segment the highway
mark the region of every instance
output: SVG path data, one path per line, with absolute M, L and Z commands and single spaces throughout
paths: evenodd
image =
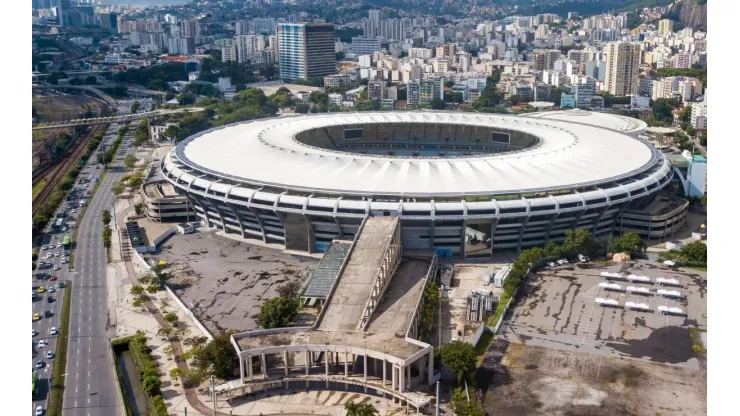
M 70 326 L 63 414 L 73 416 L 102 416 L 124 414 L 123 405 L 119 401 L 118 383 L 109 346 L 109 336 L 114 335 L 115 329 L 109 325 L 108 280 L 106 275 L 107 261 L 102 239 L 102 212 L 107 209 L 112 212 L 114 197 L 110 190 L 113 183 L 119 180 L 124 173 L 123 156 L 127 153 L 134 129 L 132 124 L 116 159 L 111 165 L 92 200 L 88 201 L 89 206 L 79 227 L 75 251 Z M 108 142 L 114 140 L 119 126 L 110 126 L 106 136 Z M 102 173 L 102 169 L 98 170 L 96 164 L 91 162 L 92 171 Z

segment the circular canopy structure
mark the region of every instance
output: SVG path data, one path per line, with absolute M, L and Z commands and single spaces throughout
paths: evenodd
M 522 116 L 526 117 L 562 121 L 589 125 L 616 131 L 633 136 L 636 136 L 644 132 L 648 126 L 644 121 L 630 117 L 614 114 L 595 112 L 577 109 L 559 111 L 530 113 Z
M 563 123 L 557 114 L 569 113 L 566 118 L 580 119 L 569 112 L 534 113 L 526 117 L 471 113 L 431 112 L 387 112 L 286 116 L 236 124 L 213 129 L 187 139 L 174 148 L 177 159 L 190 169 L 244 184 L 296 191 L 343 195 L 437 197 L 450 196 L 491 195 L 579 188 L 611 182 L 646 171 L 656 163 L 654 150 L 642 142 L 619 132 L 579 123 Z

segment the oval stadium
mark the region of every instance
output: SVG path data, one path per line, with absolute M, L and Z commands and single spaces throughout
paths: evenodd
M 647 127 L 639 120 L 608 114 L 573 110 L 535 113 L 524 116 L 436 111 L 345 113 L 283 116 L 233 124 L 208 130 L 181 141 L 160 163 L 161 172 L 178 194 L 186 196 L 203 224 L 244 238 L 282 245 L 287 249 L 323 253 L 334 239 L 353 239 L 363 219 L 369 216 L 398 217 L 404 249 L 435 249 L 440 256 L 490 256 L 494 250 L 519 250 L 551 241 L 562 242 L 568 229 L 585 228 L 599 239 L 621 231 L 636 231 L 645 237 L 672 232 L 685 219 L 685 207 L 679 209 L 667 203 L 655 209 L 659 193 L 673 179 L 673 168 L 665 156 L 638 137 Z

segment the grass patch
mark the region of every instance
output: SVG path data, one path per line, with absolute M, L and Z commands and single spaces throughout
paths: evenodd
M 484 330 L 478 342 L 475 346 L 474 351 L 475 349 L 477 366 L 478 368 L 480 366 L 487 350 L 494 338 L 494 333 Z
M 46 184 L 46 180 L 42 180 L 37 183 L 37 184 L 33 186 L 32 191 L 32 199 L 35 199 L 38 194 L 42 191 Z
M 65 374 L 67 359 L 67 353 L 69 334 L 69 325 L 71 304 L 72 290 L 73 283 L 69 281 L 65 289 L 66 292 L 64 298 L 60 323 L 60 334 L 57 339 L 56 356 L 53 369 L 54 375 L 50 396 L 50 403 L 48 409 L 48 415 L 53 416 L 61 416 L 63 408 L 63 399 L 65 384 Z
M 500 300 L 496 307 L 495 313 L 488 319 L 487 324 L 489 326 L 495 326 L 499 319 L 503 313 L 511 297 L 511 295 L 506 291 L 500 296 Z
M 685 266 L 685 268 L 691 269 L 697 271 L 707 272 L 707 267 L 693 266 Z

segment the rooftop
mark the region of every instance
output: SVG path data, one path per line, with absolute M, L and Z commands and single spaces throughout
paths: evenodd
M 233 180 L 259 186 L 272 186 L 301 191 L 353 195 L 453 196 L 470 195 L 491 195 L 552 189 L 565 189 L 613 180 L 647 169 L 653 160 L 652 148 L 630 136 L 580 123 L 567 123 L 543 118 L 474 113 L 430 112 L 388 112 L 293 115 L 253 121 L 215 128 L 181 142 L 174 150 L 178 160 L 197 170 Z M 418 126 L 433 124 L 494 128 L 536 136 L 540 140 L 538 146 L 511 153 L 448 157 L 402 157 L 353 153 L 308 146 L 295 139 L 297 133 L 333 126 L 382 125 L 390 123 L 401 123 Z M 192 175 L 169 163 L 167 169 L 188 183 L 194 179 Z M 608 114 L 598 114 L 599 120 L 619 117 Z M 530 113 L 529 116 L 558 114 L 563 112 Z M 598 121 L 592 116 L 587 119 Z

